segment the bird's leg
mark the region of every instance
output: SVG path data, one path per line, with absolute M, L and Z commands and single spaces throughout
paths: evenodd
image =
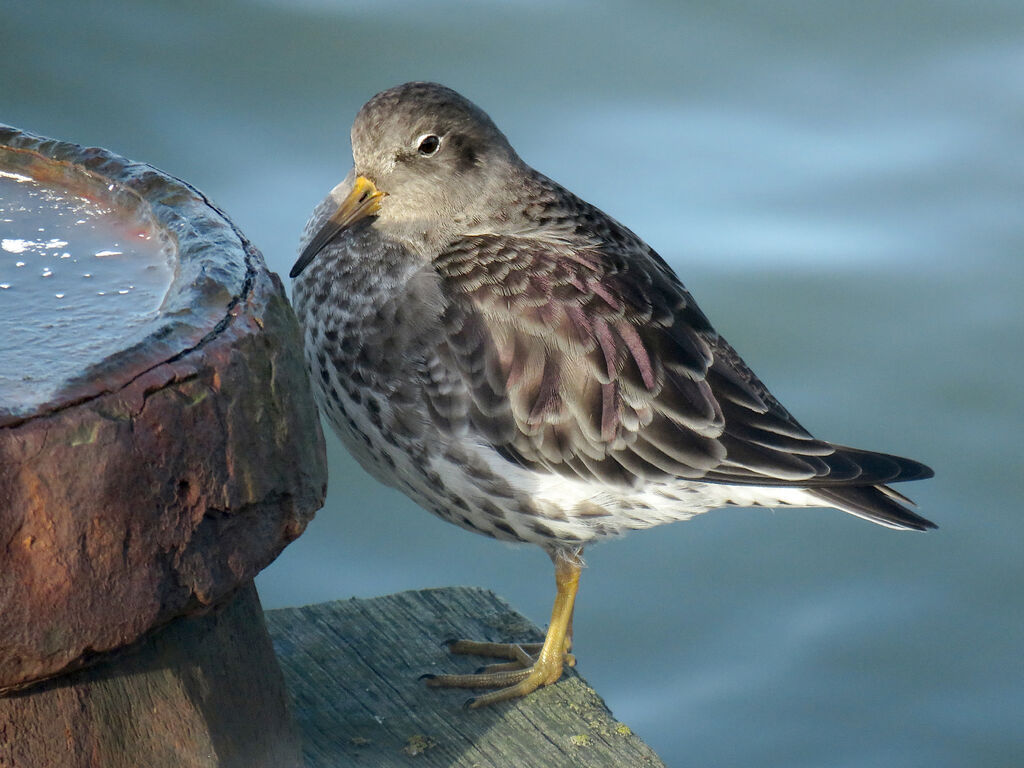
M 570 551 L 558 550 L 551 553 L 554 564 L 557 591 L 550 624 L 543 644 L 488 643 L 460 640 L 447 644 L 451 653 L 481 655 L 509 659 L 508 663 L 490 665 L 473 674 L 424 676 L 428 685 L 433 687 L 494 688 L 499 689 L 468 701 L 467 706 L 475 708 L 526 695 L 541 686 L 556 682 L 562 676 L 565 665 L 574 666 L 576 661 L 570 652 L 572 641 L 572 624 L 575 597 L 582 568 L 581 549 Z

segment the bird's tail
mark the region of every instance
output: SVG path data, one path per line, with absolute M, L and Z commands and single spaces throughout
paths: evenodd
M 921 531 L 938 528 L 936 524 L 911 511 L 907 505 L 913 506 L 913 502 L 905 496 L 885 485 L 873 485 L 869 486 L 847 486 L 819 487 L 808 490 L 812 495 L 819 498 L 828 505 L 870 521 L 893 529 Z

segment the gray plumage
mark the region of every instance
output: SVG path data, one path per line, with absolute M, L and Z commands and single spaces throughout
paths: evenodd
M 910 459 L 838 446 L 812 437 L 780 404 L 713 327 L 667 264 L 633 232 L 525 164 L 485 113 L 452 90 L 430 83 L 409 83 L 378 94 L 362 108 L 352 129 L 354 170 L 315 211 L 305 231 L 303 252 L 293 271 L 295 301 L 318 402 L 343 441 L 366 469 L 448 521 L 497 538 L 537 543 L 551 551 L 577 548 L 596 539 L 730 505 L 831 506 L 890 527 L 921 530 L 935 526 L 906 508 L 907 500 L 886 484 L 932 476 L 931 469 Z M 373 200 L 349 196 L 361 178 L 378 191 Z M 343 201 L 354 214 L 338 217 Z

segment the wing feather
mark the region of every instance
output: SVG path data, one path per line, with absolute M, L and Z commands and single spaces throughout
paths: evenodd
M 675 477 L 729 484 L 823 486 L 879 484 L 921 475 L 923 465 L 900 458 L 840 447 L 815 439 L 784 408 L 713 328 L 666 264 L 629 232 L 623 229 L 603 244 L 588 240 L 581 245 L 538 237 L 484 234 L 464 237 L 433 260 L 446 302 L 443 319 L 444 337 L 436 353 L 461 383 L 466 402 L 461 402 L 445 376 L 430 377 L 425 395 L 432 415 L 446 427 L 471 429 L 511 461 L 536 469 L 618 485 L 633 485 L 646 479 Z

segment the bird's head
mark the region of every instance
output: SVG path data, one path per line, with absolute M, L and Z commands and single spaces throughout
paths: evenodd
M 368 217 L 377 217 L 373 225 L 381 228 L 392 237 L 410 242 L 443 240 L 459 231 L 468 232 L 481 217 L 494 211 L 494 197 L 505 189 L 523 164 L 507 140 L 484 111 L 451 89 L 434 83 L 412 82 L 379 93 L 363 106 L 354 122 L 351 133 L 354 166 L 347 179 L 332 192 L 338 207 L 307 245 L 290 274 L 295 278 L 325 245 L 346 229 Z

